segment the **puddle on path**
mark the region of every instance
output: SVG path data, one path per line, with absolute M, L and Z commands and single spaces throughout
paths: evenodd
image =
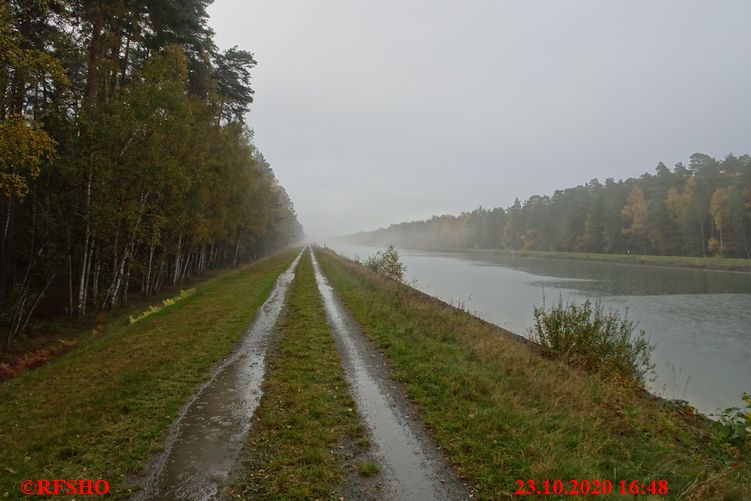
M 259 310 L 253 323 L 235 350 L 215 371 L 213 375 L 186 405 L 174 425 L 163 452 L 155 462 L 145 488 L 136 499 L 183 500 L 215 499 L 219 497 L 234 466 L 252 422 L 252 418 L 262 396 L 260 389 L 266 368 L 265 358 L 270 338 L 283 305 L 288 287 L 294 277 L 295 270 L 301 256 L 301 252 L 286 271 L 279 276 L 269 297 Z
M 383 494 L 389 499 L 430 500 L 467 499 L 468 495 L 441 454 L 433 444 L 405 397 L 398 391 L 390 380 L 380 357 L 345 311 L 328 282 L 321 272 L 317 261 L 311 249 L 317 285 L 324 301 L 326 312 L 344 362 L 347 378 L 359 409 L 370 431 L 384 478 Z

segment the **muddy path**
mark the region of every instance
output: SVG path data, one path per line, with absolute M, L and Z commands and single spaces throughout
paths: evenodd
M 302 250 L 287 270 L 279 276 L 269 297 L 259 309 L 254 321 L 231 355 L 218 365 L 210 378 L 185 405 L 173 426 L 166 441 L 164 451 L 152 461 L 144 488 L 134 499 L 214 499 L 220 497 L 231 473 L 252 423 L 252 418 L 261 398 L 261 385 L 264 378 L 266 354 L 274 328 L 285 301 L 287 290 L 294 277 L 296 267 L 302 254 Z
M 321 271 L 312 248 L 311 253 L 317 284 L 325 305 L 326 312 L 342 359 L 347 379 L 364 420 L 369 429 L 383 477 L 382 494 L 386 500 L 444 500 L 469 498 L 469 492 L 457 478 L 455 474 L 433 442 L 404 394 L 389 377 L 387 366 L 382 356 L 365 337 L 346 311 Z

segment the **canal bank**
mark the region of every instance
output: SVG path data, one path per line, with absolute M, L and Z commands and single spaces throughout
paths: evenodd
M 322 270 L 355 320 L 391 363 L 393 378 L 402 384 L 438 443 L 458 472 L 482 498 L 500 498 L 512 495 L 516 480 L 596 478 L 620 481 L 667 479 L 672 497 L 688 499 L 745 499 L 750 493 L 748 459 L 723 443 L 713 424 L 703 418 L 681 412 L 638 389 L 624 386 L 544 358 L 528 345 L 508 336 L 502 329 L 385 278 L 329 252 L 318 253 Z
M 560 297 L 565 301 L 582 302 L 588 298 L 599 298 L 606 308 L 616 310 L 639 324 L 656 347 L 653 356 L 656 378 L 649 386 L 650 391 L 663 398 L 685 400 L 705 414 L 712 414 L 728 407 L 738 406 L 751 378 L 751 283 L 751 275 L 739 273 L 555 259 L 540 257 L 524 257 L 475 252 L 444 252 L 400 250 L 402 260 L 407 267 L 407 282 L 422 291 L 452 304 L 459 305 L 484 319 L 519 335 L 526 336 L 533 323 L 533 307 L 557 302 Z M 332 244 L 333 249 L 345 256 L 365 258 L 380 249 Z

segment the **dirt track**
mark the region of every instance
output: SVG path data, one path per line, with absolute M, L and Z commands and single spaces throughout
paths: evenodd
M 255 411 L 262 397 L 261 387 L 266 371 L 266 356 L 277 320 L 285 304 L 287 290 L 294 277 L 302 251 L 286 272 L 280 275 L 269 297 L 259 310 L 255 320 L 235 351 L 216 368 L 210 378 L 184 407 L 174 424 L 166 441 L 164 451 L 152 460 L 142 490 L 135 499 L 217 499 L 223 496 L 238 463 L 239 455 L 252 424 Z M 349 385 L 370 436 L 373 449 L 368 455 L 378 461 L 380 472 L 374 483 L 355 474 L 344 486 L 346 498 L 359 499 L 366 498 L 396 500 L 439 500 L 468 499 L 468 493 L 435 445 L 403 393 L 390 378 L 387 363 L 366 338 L 341 304 L 320 269 L 312 249 L 310 249 L 316 280 Z
M 216 368 L 212 376 L 185 406 L 173 426 L 162 453 L 153 460 L 144 490 L 138 495 L 136 499 L 210 499 L 219 497 L 235 464 L 252 422 L 252 418 L 262 396 L 260 388 L 265 374 L 265 359 L 270 337 L 284 303 L 288 286 L 292 282 L 302 251 L 295 259 L 287 271 L 280 275 L 269 297 L 259 310 L 253 323 L 235 351 Z
M 328 319 L 337 343 L 351 390 L 371 435 L 383 476 L 382 493 L 384 499 L 399 500 L 434 500 L 467 499 L 469 495 L 465 488 L 458 480 L 443 456 L 433 443 L 423 425 L 403 393 L 389 377 L 385 361 L 363 334 L 341 304 L 323 274 L 311 249 L 317 284 L 324 301 Z

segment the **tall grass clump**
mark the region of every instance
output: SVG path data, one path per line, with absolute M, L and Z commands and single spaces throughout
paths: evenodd
M 369 257 L 365 260 L 364 265 L 374 271 L 383 274 L 392 279 L 403 282 L 406 269 L 405 265 L 401 262 L 399 253 L 391 243 L 384 251 L 379 251 L 374 255 Z
M 140 314 L 133 316 L 129 316 L 128 320 L 130 324 L 137 322 L 174 304 L 179 301 L 191 296 L 191 295 L 195 293 L 195 289 L 181 290 L 179 294 L 172 298 L 167 298 L 163 300 L 161 306 L 157 305 L 148 306 L 150 307 Z
M 643 387 L 647 377 L 653 374 L 654 365 L 650 362 L 654 347 L 647 338 L 643 329 L 636 332 L 636 324 L 615 311 L 606 311 L 599 300 L 593 302 L 588 299 L 582 304 L 571 302 L 565 304 L 560 297 L 558 303 L 547 309 L 543 306 L 534 308 L 535 325 L 531 332 L 531 338 L 538 343 L 543 354 L 551 358 L 561 359 L 573 365 L 581 367 L 588 371 L 630 382 Z

